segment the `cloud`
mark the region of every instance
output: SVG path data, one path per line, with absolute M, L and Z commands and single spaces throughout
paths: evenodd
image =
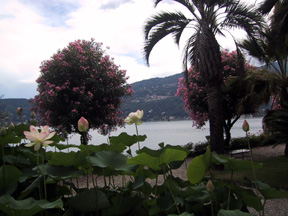
M 44 18 L 43 23 L 44 24 L 54 27 L 65 26 L 67 27 L 65 21 L 69 18 L 69 14 L 79 8 L 80 4 L 76 1 L 70 0 L 71 1 L 63 0 L 36 0 L 38 1 L 32 0 L 20 0 L 20 4 L 21 3 L 27 6 L 39 14 Z
M 112 47 L 106 52 L 114 58 L 116 64 L 127 70 L 127 75 L 130 76 L 129 82 L 131 83 L 145 79 L 167 76 L 182 72 L 182 50 L 185 39 L 182 40 L 179 49 L 175 44 L 171 37 L 166 38 L 159 42 L 153 49 L 149 59 L 150 67 L 146 66 L 143 56 L 144 36 L 143 31 L 144 25 L 149 17 L 160 11 L 166 10 L 177 10 L 184 7 L 171 1 L 163 1 L 154 9 L 154 0 L 46 0 L 10 0 L 1 2 L 0 15 L 0 66 L 1 80 L 0 95 L 4 94 L 10 97 L 21 97 L 28 94 L 27 89 L 29 89 L 30 93 L 29 97 L 33 97 L 36 93 L 36 85 L 35 81 L 40 74 L 39 66 L 43 60 L 48 60 L 58 49 L 62 49 L 67 46 L 69 42 L 79 39 L 89 40 L 94 37 L 97 42 L 103 42 L 104 46 Z M 222 39 L 225 49 L 232 44 L 226 39 Z
M 121 5 L 127 3 L 132 2 L 132 0 L 110 0 L 110 1 L 102 5 L 100 8 L 101 9 L 107 10 L 108 9 L 115 9 L 119 7 Z

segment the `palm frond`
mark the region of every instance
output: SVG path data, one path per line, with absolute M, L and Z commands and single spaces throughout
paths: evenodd
M 259 11 L 264 14 L 267 14 L 271 11 L 274 6 L 279 0 L 266 0 L 264 1 L 263 1 L 259 7 Z
M 240 3 L 236 4 L 232 4 L 226 7 L 226 12 L 227 14 L 224 20 L 219 27 L 223 28 L 227 28 L 234 29 L 236 28 L 245 30 L 248 36 L 250 37 L 254 37 L 265 25 L 265 24 L 264 20 L 259 12 L 255 9 L 254 9 L 252 5 L 248 5 Z
M 185 46 L 183 50 L 183 64 L 184 70 L 187 69 L 188 65 L 188 64 L 195 66 L 197 69 L 198 65 L 200 52 L 201 28 L 201 26 L 197 25 L 195 25 L 195 29 L 196 29 L 192 35 L 189 38 L 185 44 Z
M 190 22 L 192 20 L 187 18 L 180 12 L 176 12 L 172 13 L 168 12 L 164 12 L 162 13 L 154 16 L 148 20 L 144 28 L 145 41 L 144 48 L 144 55 L 148 66 L 149 64 L 149 56 L 153 48 L 159 41 L 165 37 L 170 34 L 174 37 L 176 43 L 179 44 L 179 41 L 181 37 L 183 31 Z
M 270 60 L 269 59 L 266 55 L 266 53 L 263 46 L 262 47 L 263 43 L 261 45 L 261 41 L 257 40 L 259 39 L 250 38 L 250 39 L 243 40 L 240 44 L 240 47 L 246 50 L 250 56 L 257 58 L 259 61 L 264 62 L 267 64 L 268 64 Z
M 273 140 L 275 144 L 281 143 L 286 143 L 288 140 L 288 113 L 287 104 L 285 104 L 281 109 L 277 110 L 273 110 L 268 112 L 263 119 L 263 122 L 264 130 L 270 134 L 269 139 L 269 141 Z
M 256 108 L 263 104 L 267 104 L 269 102 L 272 95 L 276 95 L 278 94 L 280 90 L 279 85 L 282 81 L 281 77 L 280 77 L 275 73 L 270 73 L 269 71 L 265 70 L 256 70 L 258 71 L 254 71 L 247 76 L 243 81 L 241 84 L 242 85 L 246 87 L 244 89 L 247 91 L 243 93 L 244 97 L 240 98 L 239 99 L 239 108 L 238 112 L 240 113 L 245 111 L 249 105 L 250 104 L 254 104 L 255 107 L 251 107 L 252 110 L 256 110 Z

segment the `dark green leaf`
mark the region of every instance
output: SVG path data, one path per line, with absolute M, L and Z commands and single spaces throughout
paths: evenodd
M 43 181 L 43 176 L 39 176 L 41 177 L 37 177 L 28 187 L 23 190 L 18 198 L 19 200 L 20 198 L 20 200 L 25 198 L 37 188 L 39 188 L 39 184 L 41 183 L 38 183 Z
M 30 198 L 23 200 L 15 200 L 13 197 L 6 195 L 0 197 L 0 209 L 8 215 L 15 216 L 13 215 L 22 216 L 29 216 L 34 215 L 43 210 L 48 209 L 59 208 L 63 208 L 63 204 L 61 199 L 59 199 L 53 202 L 50 202 L 46 200 L 35 200 L 34 198 Z
M 81 145 L 77 147 L 80 149 L 82 150 L 80 151 L 88 151 L 91 155 L 91 153 L 95 153 L 101 151 L 112 151 L 123 152 L 126 148 L 126 146 L 125 145 L 120 143 L 118 144 L 111 143 L 111 145 L 106 144 L 96 145 Z
M 106 196 L 103 192 L 96 188 L 93 189 L 87 190 L 86 190 L 80 193 L 76 196 L 70 199 L 67 203 L 70 207 L 82 212 L 96 212 L 97 210 L 101 210 L 109 207 L 110 205 L 109 201 Z
M 76 178 L 83 175 L 84 174 L 82 170 L 79 170 L 72 166 L 68 167 L 64 166 L 57 166 L 49 165 L 45 165 L 45 174 L 54 179 L 58 181 L 59 181 L 72 178 Z M 42 168 L 41 166 L 40 168 Z
M 113 144 L 123 144 L 128 147 L 131 146 L 139 141 L 140 142 L 144 142 L 147 137 L 146 135 L 142 135 L 136 136 L 138 135 L 132 135 L 132 136 L 127 134 L 127 133 L 124 132 L 117 136 L 110 137 L 110 143 Z
M 259 181 L 257 181 L 258 188 L 260 192 L 266 200 L 267 199 L 275 199 L 288 198 L 288 192 L 283 190 L 283 191 L 278 190 L 274 188 L 272 188 L 267 184 L 263 183 Z
M 78 145 L 70 144 L 69 145 L 65 144 L 51 143 L 53 144 L 51 144 L 48 146 L 55 147 L 60 150 L 62 150 L 70 148 L 78 148 Z
M 187 177 L 189 181 L 193 184 L 197 184 L 197 183 L 201 182 L 205 175 L 209 167 L 209 163 L 208 165 L 207 162 L 203 154 L 199 156 L 195 157 L 191 162 L 188 167 L 187 172 Z
M 13 166 L 9 165 L 5 165 L 0 167 L 0 195 L 7 194 L 11 194 L 15 191 L 17 187 L 17 183 L 19 180 L 22 174 L 22 172 L 17 168 Z
M 170 214 L 167 216 L 194 216 L 194 214 L 192 213 L 184 212 L 179 215 L 177 214 Z
M 123 196 L 123 194 L 117 194 L 111 198 L 111 202 L 112 206 L 107 209 L 103 212 L 103 215 L 139 215 L 134 213 L 135 212 L 143 210 L 141 207 L 143 201 L 140 197 L 136 196 L 132 197 L 128 196 Z M 132 214 L 130 213 L 133 212 Z
M 127 158 L 123 155 L 117 152 L 105 151 L 99 151 L 93 155 L 89 156 L 88 161 L 90 161 L 91 165 L 112 170 L 113 171 L 117 171 L 132 172 L 134 169 L 135 171 L 137 167 L 134 165 L 127 164 Z
M 217 216 L 252 216 L 254 215 L 246 212 L 243 212 L 239 210 L 226 210 L 222 209 L 219 211 L 218 212 Z
M 51 152 L 51 158 L 48 162 L 49 165 L 64 166 L 68 167 L 73 166 L 76 168 L 83 167 L 84 167 L 87 165 L 87 161 L 86 159 L 87 153 L 82 151 L 74 152 L 70 151 L 72 152 L 67 153 L 61 152 Z
M 25 137 L 23 132 L 26 131 L 30 131 L 29 125 L 23 124 L 24 123 L 16 125 L 14 130 L 17 135 L 18 136 L 23 138 Z
M 263 208 L 263 204 L 262 206 L 261 200 L 254 192 L 252 189 L 245 189 L 240 187 L 234 186 L 230 186 L 231 190 L 235 192 L 236 196 L 243 201 L 246 205 L 251 207 L 258 211 L 262 210 Z
M 174 204 L 173 200 L 171 196 L 162 196 L 157 199 L 157 203 L 158 207 L 162 210 L 167 211 L 173 207 L 174 205 Z
M 15 143 L 20 143 L 22 138 L 16 135 L 11 129 L 7 129 L 6 132 L 7 133 L 3 136 L 2 134 L 0 137 L 0 145 L 6 145 L 12 143 L 10 144 Z
M 160 170 L 160 165 L 164 164 L 168 164 L 174 161 L 182 161 L 186 158 L 187 154 L 185 151 L 181 150 L 174 149 L 170 148 L 166 148 L 158 157 L 154 157 L 144 152 L 130 159 L 128 159 L 128 163 L 131 164 L 137 164 L 147 166 L 152 169 L 155 170 Z

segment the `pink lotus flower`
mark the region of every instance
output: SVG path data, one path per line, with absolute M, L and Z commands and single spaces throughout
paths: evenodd
M 139 110 L 135 111 L 137 112 L 131 112 L 125 120 L 126 123 L 130 125 L 134 123 L 137 125 L 141 125 L 143 123 L 140 121 L 143 116 L 144 113 L 142 109 L 141 111 Z
M 249 125 L 247 121 L 245 119 L 242 126 L 242 128 L 244 132 L 248 132 L 250 128 L 249 129 Z
M 22 107 L 18 107 L 17 109 L 17 113 L 19 116 L 22 115 L 22 111 L 23 111 Z
M 51 134 L 49 128 L 47 125 L 43 127 L 44 126 L 39 126 L 41 127 L 41 131 L 40 134 L 38 130 L 35 126 L 31 125 L 30 128 L 30 132 L 28 131 L 24 131 L 24 134 L 27 139 L 31 141 L 31 143 L 24 145 L 27 147 L 29 147 L 34 146 L 34 150 L 37 151 L 41 148 L 42 144 L 45 148 L 46 147 L 55 141 L 48 140 L 50 139 L 54 136 L 56 132 L 51 132 Z
M 78 122 L 78 130 L 81 132 L 87 132 L 89 127 L 89 122 L 83 117 L 81 117 Z

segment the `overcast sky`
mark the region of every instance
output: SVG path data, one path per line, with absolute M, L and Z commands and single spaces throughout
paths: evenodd
M 62 49 L 67 46 L 69 42 L 79 39 L 89 40 L 93 38 L 98 42 L 102 42 L 104 47 L 109 46 L 108 54 L 115 59 L 115 63 L 123 69 L 127 70 L 127 75 L 130 77 L 128 81 L 130 83 L 155 77 L 164 77 L 182 72 L 182 54 L 181 49 L 176 46 L 171 38 L 166 38 L 155 46 L 150 56 L 150 67 L 146 67 L 143 57 L 143 46 L 144 42 L 143 29 L 145 22 L 147 18 L 159 11 L 180 9 L 179 4 L 176 4 L 169 0 L 164 1 L 154 8 L 154 0 L 0 0 L 0 87 L 0 96 L 4 94 L 4 98 L 33 98 L 37 93 L 37 85 L 35 81 L 40 74 L 39 66 L 43 60 L 48 60 L 58 49 Z M 218 39 L 222 48 L 235 49 L 232 39 L 223 37 Z M 237 32 L 236 37 L 244 37 L 244 33 Z

